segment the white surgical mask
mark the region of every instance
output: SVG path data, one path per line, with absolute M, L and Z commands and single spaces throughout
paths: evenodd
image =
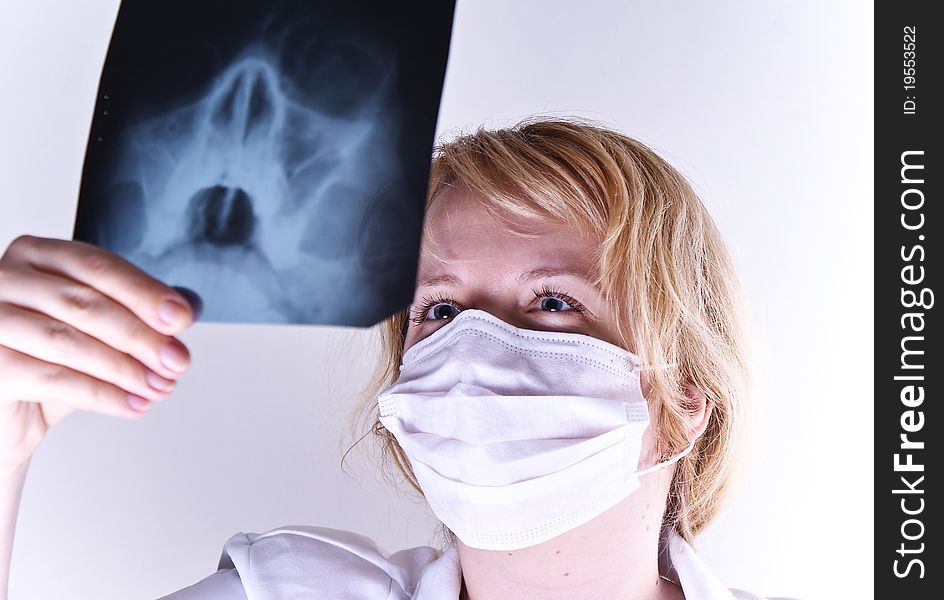
M 643 433 L 649 425 L 648 405 L 640 389 L 639 358 L 618 346 L 582 334 L 536 331 L 516 328 L 482 310 L 468 309 L 405 352 L 397 381 L 379 393 L 380 422 L 395 436 L 409 461 L 433 513 L 467 546 L 492 550 L 514 550 L 538 544 L 579 526 L 596 517 L 639 488 L 639 476 L 671 464 L 687 454 L 693 445 L 665 461 L 639 471 Z

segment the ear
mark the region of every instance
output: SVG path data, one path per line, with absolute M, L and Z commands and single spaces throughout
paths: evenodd
M 685 385 L 685 389 L 688 400 L 689 413 L 686 428 L 687 438 L 689 442 L 702 436 L 705 432 L 707 428 L 713 408 L 713 403 L 702 390 L 689 381 Z

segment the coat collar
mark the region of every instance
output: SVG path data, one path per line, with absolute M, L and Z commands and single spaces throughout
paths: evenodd
M 665 527 L 663 531 L 661 543 L 662 547 L 660 554 L 660 573 L 667 578 L 680 585 L 685 595 L 686 600 L 734 600 L 735 597 L 731 591 L 721 583 L 697 554 L 690 544 L 671 527 Z

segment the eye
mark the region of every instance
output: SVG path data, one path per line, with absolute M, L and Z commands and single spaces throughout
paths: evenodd
M 584 306 L 567 294 L 559 290 L 551 288 L 547 286 L 543 286 L 540 290 L 535 291 L 535 298 L 540 301 L 540 311 L 551 312 L 566 312 L 573 311 L 580 314 L 585 312 Z
M 410 321 L 418 325 L 429 320 L 438 321 L 450 319 L 458 314 L 460 310 L 450 298 L 440 295 L 434 297 L 426 296 L 422 299 L 418 306 L 410 311 Z
M 442 320 L 450 318 L 458 314 L 459 310 L 451 304 L 447 303 L 437 303 L 426 311 L 426 318 L 433 320 Z
M 541 310 L 549 312 L 558 312 L 572 309 L 566 301 L 556 297 L 546 297 L 541 300 Z

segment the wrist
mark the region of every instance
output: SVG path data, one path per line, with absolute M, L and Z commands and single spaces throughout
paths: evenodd
M 31 458 L 29 455 L 26 459 L 9 465 L 6 464 L 0 465 L 0 482 L 5 483 L 12 480 L 18 480 L 22 478 L 28 469 Z

